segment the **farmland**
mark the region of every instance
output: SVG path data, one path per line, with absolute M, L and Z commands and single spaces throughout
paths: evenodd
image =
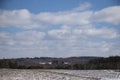
M 0 69 L 0 80 L 120 80 L 120 72 L 116 72 L 112 70 L 50 70 L 34 69 Z

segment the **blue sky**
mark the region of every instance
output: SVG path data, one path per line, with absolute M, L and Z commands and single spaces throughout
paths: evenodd
M 92 8 L 93 10 L 97 10 L 102 9 L 102 8 L 111 6 L 120 5 L 120 4 L 119 0 L 101 0 L 103 1 L 99 0 L 51 0 L 53 1 L 47 0 L 28 0 L 30 1 L 26 0 L 16 0 L 18 1 L 14 0 L 9 0 L 11 1 L 7 0 L 1 0 L 0 7 L 2 9 L 12 10 L 21 9 L 28 9 L 30 12 L 35 13 L 43 12 L 47 12 L 51 11 L 49 12 L 62 11 L 69 10 L 82 4 L 86 2 L 88 2 L 92 3 Z
M 39 57 L 43 56 L 58 57 L 82 56 L 105 56 L 120 55 L 120 4 L 119 0 L 1 0 L 0 3 L 0 58 L 6 58 L 27 57 Z

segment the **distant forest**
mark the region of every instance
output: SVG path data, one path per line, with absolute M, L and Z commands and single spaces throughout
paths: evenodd
M 28 58 L 24 58 L 10 59 L 0 59 L 0 68 L 4 68 L 17 69 L 75 69 L 84 70 L 88 70 L 99 69 L 97 70 L 104 69 L 115 69 L 120 70 L 120 56 L 112 56 L 108 57 L 104 58 L 106 57 L 75 57 L 63 58 L 59 58 L 43 57 Z

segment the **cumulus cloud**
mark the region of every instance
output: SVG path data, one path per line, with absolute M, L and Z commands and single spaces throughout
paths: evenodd
M 120 12 L 120 6 L 114 6 L 106 8 L 105 8 L 99 11 L 96 11 L 94 14 L 93 18 L 96 23 L 96 21 L 99 22 L 110 23 L 116 25 L 120 24 L 120 14 L 119 16 Z
M 92 12 L 91 11 L 79 12 L 81 13 L 77 12 L 79 13 L 75 12 L 57 12 L 53 13 L 49 12 L 44 12 L 37 14 L 33 14 L 28 11 L 29 10 L 24 9 L 22 10 L 15 10 L 11 11 L 1 10 L 0 13 L 0 27 L 16 27 L 26 29 L 41 28 L 46 25 L 50 25 L 48 26 L 55 25 L 82 25 L 90 23 L 89 19 L 92 14 Z
M 9 46 L 22 46 L 20 45 L 24 46 L 22 45 L 27 46 L 29 46 L 38 44 L 43 38 L 44 40 L 44 38 L 46 34 L 44 32 L 32 31 L 22 31 L 24 32 L 19 32 L 15 34 L 9 33 L 4 33 L 6 32 L 2 33 L 1 31 L 0 36 L 1 37 L 0 40 L 1 43 L 4 47 L 4 45 Z
M 86 2 L 85 3 L 76 8 L 75 8 L 71 11 L 82 11 L 88 9 L 92 6 L 90 3 Z
M 89 24 L 90 23 L 89 19 L 92 14 L 92 12 L 91 11 L 88 11 L 79 13 L 75 12 L 65 12 L 51 13 L 40 13 L 40 14 L 36 16 L 38 20 L 44 23 L 52 25 L 80 25 Z
M 109 43 L 101 41 L 99 42 L 95 41 L 97 42 L 81 39 L 69 39 L 59 40 L 61 39 L 55 40 L 57 39 L 51 40 L 36 40 L 31 42 L 34 42 L 34 44 L 32 44 L 29 42 L 30 40 L 25 41 L 23 40 L 21 39 L 13 45 L 7 44 L 7 46 L 2 46 L 0 50 L 1 54 L 1 57 L 5 55 L 7 55 L 9 57 L 23 57 L 30 56 L 28 57 L 43 56 L 61 57 L 78 56 L 82 56 L 80 55 L 85 56 L 107 56 L 114 53 L 114 55 L 120 54 L 119 53 L 119 46 L 118 48 L 118 49 L 114 47 L 119 44 L 117 43 Z M 10 39 L 6 41 L 6 42 L 10 41 Z M 23 35 L 26 37 L 27 37 L 27 35 Z M 24 43 L 21 43 L 22 40 L 22 42 L 24 41 Z M 36 42 L 38 43 L 35 43 Z
M 120 38 L 119 33 L 119 31 L 114 28 L 109 28 L 109 25 L 105 26 L 104 25 L 98 28 L 98 25 L 95 24 L 101 24 L 101 22 L 109 24 L 118 25 L 120 24 L 120 15 L 119 17 L 120 12 L 119 11 L 120 7 L 118 6 L 114 6 L 102 9 L 102 10 L 95 11 L 89 10 L 87 9 L 92 5 L 88 3 L 85 3 L 85 5 L 82 5 L 69 11 L 53 12 L 41 12 L 37 14 L 32 13 L 27 10 L 28 9 L 16 10 L 0 10 L 0 28 L 3 27 L 21 28 L 24 31 L 12 33 L 6 32 L 0 32 L 0 53 L 1 51 L 0 57 L 7 55 L 8 56 L 19 57 L 27 56 L 31 57 L 36 56 L 56 56 L 54 57 L 81 56 L 107 56 L 111 54 L 118 54 L 118 56 L 120 52 L 120 48 L 119 41 L 115 43 L 111 41 Z M 52 26 L 57 26 L 56 29 L 54 27 L 49 29 L 46 28 L 51 27 Z M 41 29 L 41 28 L 45 28 L 46 30 L 45 31 Z M 40 28 L 37 31 L 36 28 Z M 30 54 L 25 54 L 28 53 Z
M 113 39 L 118 37 L 119 35 L 115 29 L 111 29 L 102 27 L 103 28 L 96 29 L 98 28 L 93 28 L 85 29 L 81 30 L 80 28 L 80 31 L 78 30 L 76 30 L 76 34 L 77 32 L 78 31 L 78 35 L 79 33 L 89 37 L 94 37 L 106 39 Z
M 36 23 L 34 19 L 33 14 L 31 13 L 26 9 L 22 9 L 20 10 L 11 10 L 13 11 L 7 10 L 0 10 L 0 27 L 16 27 L 20 28 L 27 29 L 35 28 L 41 25 L 41 24 Z
M 8 38 L 9 36 L 9 34 L 5 32 L 1 32 L 0 34 L 0 38 Z
M 61 25 L 84 25 L 96 22 L 102 22 L 114 24 L 119 24 L 120 18 L 120 6 L 114 6 L 106 8 L 103 9 L 98 11 L 86 10 L 85 9 L 91 6 L 91 4 L 89 3 L 85 3 L 85 5 L 81 5 L 81 6 L 68 11 L 54 12 L 41 12 L 37 14 L 34 14 L 30 12 L 26 9 L 16 10 L 0 10 L 0 27 L 17 27 L 25 29 L 42 28 L 46 26 Z M 85 11 L 78 11 L 80 10 L 84 10 Z
M 15 34 L 7 33 L 4 32 L 3 34 L 1 31 L 0 36 L 0 47 L 1 57 L 5 55 L 9 56 L 10 57 L 23 57 L 30 56 L 28 57 L 41 56 L 63 57 L 74 56 L 107 56 L 111 54 L 118 55 L 119 53 L 120 46 L 119 44 L 118 46 L 119 42 L 115 43 L 111 42 L 109 43 L 103 40 L 101 40 L 99 41 L 100 38 L 106 39 L 110 39 L 114 37 L 111 37 L 115 30 L 113 29 L 104 28 L 104 27 L 99 29 L 91 27 L 91 29 L 89 26 L 89 29 L 82 28 L 80 29 L 73 29 L 67 26 L 63 26 L 61 29 L 57 29 L 49 30 L 48 34 L 44 32 L 34 31 L 27 31 L 19 32 Z M 52 37 L 54 39 L 47 39 L 46 36 Z M 95 37 L 97 39 L 98 37 L 98 41 L 94 41 Z M 89 40 L 90 37 L 91 39 L 92 37 L 93 41 Z M 14 55 L 11 53 L 17 54 L 19 55 Z M 86 37 L 88 38 L 83 38 Z M 117 45 L 117 49 L 116 47 Z M 27 53 L 29 54 L 26 54 Z M 12 55 L 14 56 L 11 56 Z
M 54 29 L 48 32 L 49 35 L 60 39 L 69 39 L 82 38 L 86 37 L 90 38 L 91 37 L 95 38 L 110 39 L 118 38 L 119 36 L 118 31 L 114 29 L 110 29 L 105 27 L 99 28 L 92 27 L 86 28 L 82 28 L 84 27 L 77 29 L 79 28 L 75 28 L 73 29 L 69 27 L 69 28 Z

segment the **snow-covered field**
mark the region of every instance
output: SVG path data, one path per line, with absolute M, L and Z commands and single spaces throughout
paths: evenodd
M 113 70 L 51 70 L 49 71 L 60 73 L 64 73 L 74 75 L 81 77 L 90 77 L 99 78 L 101 80 L 120 80 L 120 72 L 116 72 Z
M 120 72 L 115 72 L 112 70 L 42 70 L 38 69 L 34 70 L 36 69 L 30 70 L 29 68 L 29 70 L 13 69 L 0 69 L 0 80 L 120 80 Z

